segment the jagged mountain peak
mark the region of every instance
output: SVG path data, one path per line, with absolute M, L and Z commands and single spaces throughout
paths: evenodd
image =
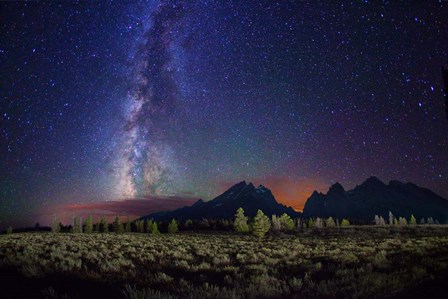
M 336 195 L 343 194 L 345 191 L 344 187 L 339 183 L 337 181 L 336 183 L 331 186 L 330 186 L 329 190 L 327 194 L 331 194 Z
M 161 212 L 142 217 L 145 219 L 152 218 L 158 221 L 168 221 L 173 218 L 180 220 L 209 218 L 216 219 L 233 219 L 236 211 L 239 207 L 243 208 L 247 216 L 254 217 L 259 209 L 268 215 L 280 215 L 284 213 L 288 214 L 292 217 L 296 217 L 301 214 L 296 212 L 291 208 L 278 203 L 270 190 L 261 184 L 256 189 L 253 184 L 243 181 L 234 185 L 220 195 L 209 201 L 205 202 L 200 200 L 191 206 L 184 207 L 170 212 Z

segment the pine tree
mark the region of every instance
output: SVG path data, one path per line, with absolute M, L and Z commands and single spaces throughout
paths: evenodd
M 151 225 L 149 230 L 148 232 L 153 235 L 159 235 L 160 233 L 160 231 L 159 231 L 157 223 L 154 221 L 150 220 Z
M 381 216 L 380 215 L 379 221 L 379 225 L 384 226 L 386 225 L 385 219 Z
M 109 226 L 107 222 L 106 218 L 103 217 L 100 221 L 99 226 L 99 231 L 102 233 L 108 233 L 109 231 Z
M 292 218 L 291 220 L 291 217 L 285 213 L 284 214 L 283 213 L 279 219 L 279 220 L 281 224 L 281 229 L 284 230 L 289 231 L 294 229 L 294 222 Z
M 432 217 L 429 217 L 427 220 L 427 224 L 429 225 L 433 225 L 434 223 L 434 221 Z
M 401 217 L 399 219 L 399 225 L 402 225 L 403 226 L 408 224 L 406 218 L 402 217 Z
M 85 227 L 85 228 L 84 232 L 89 234 L 92 233 L 93 233 L 93 219 L 92 215 L 89 215 L 86 219 L 84 223 Z
M 72 226 L 71 232 L 74 233 L 80 233 L 80 226 L 79 217 L 78 219 L 75 215 L 74 217 L 73 215 Z
M 272 215 L 271 218 L 272 226 L 272 230 L 275 231 L 280 231 L 281 229 L 281 224 L 280 220 L 276 215 Z
M 378 215 L 375 215 L 374 217 L 374 221 L 373 221 L 375 225 L 380 225 L 380 219 Z
M 426 219 L 422 218 L 421 217 L 420 224 L 425 224 L 425 220 Z
M 144 220 L 137 220 L 135 221 L 137 232 L 140 233 L 144 233 L 144 227 L 145 225 Z
M 336 224 L 333 218 L 331 217 L 329 217 L 326 221 L 326 226 L 329 227 L 335 227 L 336 225 Z
M 173 234 L 178 232 L 178 224 L 176 220 L 174 219 L 172 219 L 168 226 L 168 232 L 169 234 Z
M 234 225 L 233 223 L 234 229 L 238 232 L 245 233 L 249 231 L 249 227 L 247 222 L 247 218 L 244 214 L 244 212 L 243 208 L 239 207 L 235 215 Z
M 411 215 L 409 223 L 411 225 L 416 225 L 417 224 L 416 217 L 415 219 L 414 215 Z
M 130 233 L 131 231 L 131 223 L 129 217 L 128 217 L 126 222 L 125 227 L 124 229 L 126 233 Z
M 13 233 L 13 229 L 12 226 L 9 226 L 6 231 L 6 234 L 9 235 Z
M 394 220 L 395 218 L 391 211 L 389 211 L 389 225 L 393 225 L 394 224 Z
M 253 233 L 256 237 L 261 238 L 269 231 L 271 225 L 268 217 L 260 210 L 258 210 L 253 223 Z
M 115 233 L 120 234 L 124 232 L 123 226 L 121 222 L 119 217 L 117 216 L 116 215 L 113 225 L 113 229 Z
M 54 217 L 52 223 L 51 231 L 54 233 L 59 233 L 61 231 L 61 227 L 59 219 L 56 217 Z
M 193 226 L 193 221 L 191 219 L 187 219 L 184 225 L 185 228 L 187 229 L 191 229 Z
M 323 226 L 323 220 L 319 217 L 317 217 L 315 221 L 315 227 L 318 228 L 322 228 Z
M 341 223 L 342 228 L 343 227 L 350 226 L 350 223 L 348 219 L 343 219 Z
M 309 218 L 308 221 L 308 226 L 309 228 L 314 227 L 315 227 L 315 221 L 311 218 Z

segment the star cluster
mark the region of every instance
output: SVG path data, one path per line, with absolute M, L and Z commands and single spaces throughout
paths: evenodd
M 444 114 L 441 69 L 448 56 L 448 4 L 444 1 L 426 1 L 417 3 L 364 1 L 196 1 L 2 2 L 0 48 L 0 222 L 18 219 L 23 223 L 32 223 L 35 213 L 57 204 L 172 196 L 210 199 L 231 184 L 244 179 L 268 185 L 281 202 L 300 208 L 311 189 L 324 189 L 336 180 L 350 188 L 373 174 L 384 180 L 412 181 L 448 198 L 448 123 Z

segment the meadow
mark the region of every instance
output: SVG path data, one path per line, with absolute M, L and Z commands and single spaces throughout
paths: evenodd
M 448 225 L 419 225 L 415 226 L 353 226 L 337 228 L 309 228 L 288 234 L 282 233 L 268 235 L 263 238 L 232 232 L 182 232 L 175 234 L 152 235 L 140 233 L 98 233 L 86 234 L 39 232 L 0 235 L 0 279 L 2 286 L 2 296 L 9 293 L 11 297 L 52 298 L 270 298 L 276 297 L 301 298 L 359 298 L 412 297 L 425 289 L 435 291 L 444 286 L 443 281 L 448 278 Z

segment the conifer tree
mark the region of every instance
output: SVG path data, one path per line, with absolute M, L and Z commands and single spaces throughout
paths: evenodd
M 393 225 L 395 223 L 394 220 L 395 218 L 391 211 L 389 211 L 389 225 Z
M 140 233 L 144 233 L 144 227 L 145 225 L 144 220 L 137 220 L 135 221 L 137 232 Z
M 350 226 L 350 223 L 348 219 L 343 219 L 341 223 L 342 228 L 343 227 Z
M 61 227 L 59 219 L 56 217 L 54 217 L 52 223 L 51 231 L 54 233 L 59 233 L 61 231 Z
M 416 225 L 417 224 L 416 217 L 415 219 L 414 215 L 411 215 L 409 223 L 411 225 Z
M 272 226 L 272 230 L 276 231 L 280 231 L 281 229 L 281 224 L 280 220 L 276 215 L 272 215 L 271 218 Z
M 174 219 L 172 219 L 168 226 L 168 232 L 169 234 L 173 234 L 178 232 L 178 224 L 176 220 Z
M 109 231 L 109 226 L 107 222 L 106 218 L 103 217 L 100 221 L 99 226 L 99 231 L 102 233 L 108 233 Z
M 271 224 L 268 217 L 260 210 L 258 210 L 253 223 L 253 233 L 256 237 L 261 238 L 269 231 Z
M 12 226 L 9 226 L 6 231 L 6 234 L 9 235 L 13 233 L 13 229 Z
M 78 219 L 75 215 L 74 217 L 73 215 L 72 226 L 71 232 L 74 233 L 80 233 L 80 226 L 79 217 Z
M 131 223 L 129 217 L 128 217 L 126 222 L 125 227 L 124 229 L 126 233 L 130 233 L 131 231 Z
M 158 230 L 158 226 L 156 222 L 151 220 L 151 225 L 149 231 L 150 234 L 155 235 L 159 235 L 160 233 L 159 228 Z
M 113 225 L 113 229 L 115 233 L 119 234 L 123 233 L 124 229 L 119 217 L 117 216 L 116 215 Z
M 407 225 L 408 224 L 406 218 L 402 217 L 400 217 L 399 220 L 399 225 Z
M 245 233 L 249 231 L 249 227 L 247 222 L 247 218 L 244 214 L 244 212 L 243 208 L 239 207 L 235 215 L 235 218 L 233 226 L 237 232 Z
M 84 232 L 89 234 L 92 233 L 93 233 L 93 219 L 92 215 L 89 215 L 86 219 L 84 223 L 85 227 L 85 228 Z
M 336 225 L 336 224 L 333 218 L 331 217 L 329 217 L 326 221 L 326 223 L 325 221 L 327 227 L 335 227 Z
M 284 230 L 289 231 L 294 229 L 294 222 L 291 218 L 290 216 L 285 213 L 281 215 L 279 219 L 281 225 L 281 229 Z

